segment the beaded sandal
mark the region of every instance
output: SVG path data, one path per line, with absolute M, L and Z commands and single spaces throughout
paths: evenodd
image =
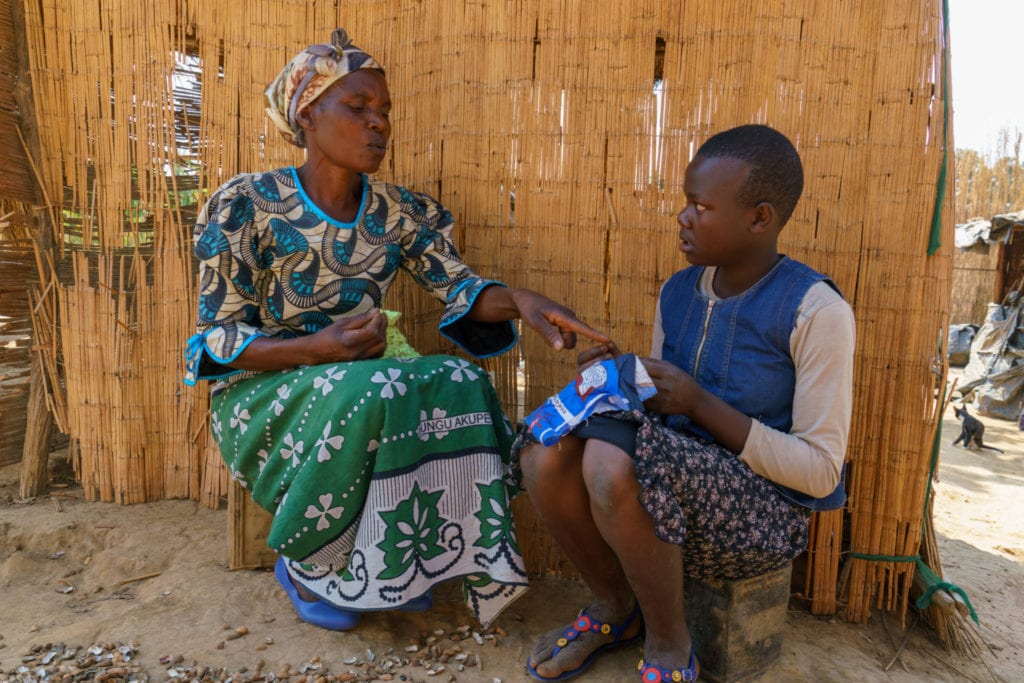
M 586 614 L 586 608 L 580 611 L 573 623 L 563 631 L 562 637 L 557 641 L 556 646 L 552 653 L 552 657 L 556 656 L 564 648 L 583 633 L 590 631 L 613 636 L 613 640 L 600 646 L 590 653 L 586 659 L 576 668 L 565 672 L 555 677 L 545 677 L 539 674 L 533 666 L 527 660 L 527 667 L 530 674 L 535 678 L 542 681 L 559 681 L 571 678 L 585 671 L 599 655 L 609 650 L 636 642 L 640 637 L 643 629 L 629 639 L 623 640 L 623 636 L 626 631 L 637 619 L 641 615 L 638 603 L 627 618 L 620 624 L 603 623 L 593 619 Z
M 641 657 L 638 666 L 642 683 L 663 683 L 667 682 L 676 683 L 697 681 L 699 673 L 699 664 L 691 649 L 688 667 L 684 669 L 671 669 L 667 670 L 651 664 L 645 664 Z

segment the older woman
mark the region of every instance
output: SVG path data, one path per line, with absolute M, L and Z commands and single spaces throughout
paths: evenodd
M 510 487 L 506 480 L 511 431 L 484 370 L 458 357 L 384 358 L 388 322 L 379 307 L 400 268 L 445 305 L 439 331 L 478 358 L 502 353 L 517 342 L 513 319 L 520 318 L 557 349 L 574 348 L 577 332 L 599 343 L 610 340 L 578 320 L 571 311 L 538 294 L 482 278 L 462 262 L 451 240 L 452 216 L 436 199 L 372 178 L 384 158 L 391 132 L 391 101 L 382 66 L 336 29 L 331 44 L 312 45 L 293 58 L 267 90 L 269 118 L 290 142 L 307 150 L 304 165 L 235 177 L 215 192 L 197 219 L 195 252 L 201 263 L 197 333 L 188 342 L 186 383 L 217 379 L 212 398 L 212 430 L 231 473 L 274 518 L 267 543 L 280 554 L 275 572 L 302 620 L 335 630 L 354 627 L 363 611 L 429 608 L 431 586 L 461 576 L 469 608 L 485 625 L 526 588 L 526 577 L 509 510 Z

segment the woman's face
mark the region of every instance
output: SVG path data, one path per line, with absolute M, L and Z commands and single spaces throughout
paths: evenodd
M 358 173 L 375 173 L 383 161 L 391 133 L 390 112 L 392 106 L 389 91 L 383 74 L 376 70 L 360 68 L 335 82 L 307 107 L 297 114 L 297 119 L 304 130 L 307 148 L 311 154 L 318 154 L 331 164 Z

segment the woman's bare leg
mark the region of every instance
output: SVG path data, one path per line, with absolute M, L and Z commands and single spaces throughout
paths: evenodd
M 548 530 L 580 572 L 585 582 L 595 595 L 597 602 L 588 608 L 588 614 L 596 620 L 616 624 L 622 623 L 633 611 L 635 600 L 615 553 L 602 537 L 592 517 L 592 507 L 583 477 L 584 440 L 569 436 L 549 448 L 536 443 L 524 448 L 520 456 L 524 475 L 524 484 L 534 506 Z M 557 641 L 562 635 L 564 626 L 538 637 L 529 661 L 541 677 L 554 677 L 578 667 L 598 647 L 612 639 L 608 636 L 592 633 L 583 634 L 552 657 Z M 639 631 L 640 619 L 624 634 L 624 638 L 631 638 Z

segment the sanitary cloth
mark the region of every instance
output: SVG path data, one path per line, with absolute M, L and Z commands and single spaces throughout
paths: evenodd
M 525 422 L 534 438 L 545 446 L 553 445 L 562 437 L 593 414 L 612 411 L 643 410 L 643 401 L 655 395 L 657 391 L 648 373 L 635 354 L 624 354 L 616 358 L 595 363 L 584 370 L 571 382 L 556 394 L 550 397 L 527 417 Z

